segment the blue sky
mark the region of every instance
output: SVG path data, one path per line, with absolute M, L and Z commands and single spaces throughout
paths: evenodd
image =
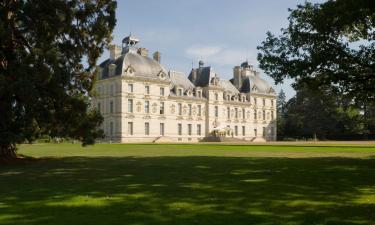
M 115 44 L 120 44 L 122 39 L 130 33 L 140 39 L 139 46 L 149 49 L 150 53 L 159 50 L 162 54 L 162 63 L 166 69 L 181 71 L 188 75 L 193 65 L 197 66 L 200 59 L 204 61 L 206 65 L 211 65 L 222 79 L 231 79 L 233 67 L 248 59 L 250 63 L 257 67 L 258 63 L 256 59 L 257 52 L 256 48 L 264 39 L 267 31 L 279 34 L 280 28 L 287 26 L 288 8 L 295 8 L 297 4 L 305 2 L 301 0 L 193 0 L 119 0 L 117 11 L 117 24 L 113 34 Z M 277 90 L 284 89 L 289 99 L 295 92 L 290 86 L 291 81 L 287 81 L 282 85 L 275 86 L 273 80 L 261 71 L 262 77 L 269 81 Z M 101 59 L 109 57 L 107 51 Z M 315 0 L 312 2 L 322 2 Z

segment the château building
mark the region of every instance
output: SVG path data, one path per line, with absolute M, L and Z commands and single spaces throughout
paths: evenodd
M 251 141 L 271 141 L 276 140 L 276 95 L 274 90 L 247 61 L 233 68 L 233 78 L 229 80 L 222 80 L 211 66 L 205 66 L 201 60 L 198 68 L 193 68 L 188 76 L 181 72 L 166 70 L 161 64 L 161 52 L 156 52 L 150 57 L 147 49 L 137 46 L 139 40 L 131 35 L 123 39 L 121 47 L 114 45 L 110 46 L 110 57 L 99 65 L 98 79 L 95 85 L 96 94 L 92 101 L 93 107 L 100 111 L 104 118 L 102 128 L 105 133 L 105 139 L 120 142 L 147 142 L 168 141 L 195 142 L 207 139 L 233 138 Z

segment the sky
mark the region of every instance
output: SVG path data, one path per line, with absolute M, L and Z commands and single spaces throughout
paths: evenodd
M 215 72 L 223 79 L 231 79 L 233 75 L 232 71 L 234 66 L 238 65 L 247 60 L 261 72 L 261 76 L 273 85 L 278 93 L 282 89 L 286 92 L 287 98 L 293 97 L 295 92 L 290 85 L 293 81 L 287 80 L 281 85 L 275 85 L 273 79 L 266 75 L 258 67 L 256 47 L 265 40 L 266 32 L 270 31 L 275 34 L 279 34 L 281 28 L 287 26 L 288 8 L 295 8 L 298 4 L 302 4 L 305 0 L 118 0 L 118 7 L 116 13 L 117 23 L 113 35 L 113 43 L 120 45 L 123 38 L 131 34 L 141 40 L 138 46 L 148 48 L 150 56 L 154 51 L 161 51 L 161 63 L 168 70 L 174 70 L 184 72 L 187 76 L 193 67 L 198 67 L 198 60 L 203 60 L 206 66 L 212 66 Z M 107 50 L 100 60 L 108 58 L 109 54 Z M 312 2 L 321 2 L 324 0 L 312 0 Z

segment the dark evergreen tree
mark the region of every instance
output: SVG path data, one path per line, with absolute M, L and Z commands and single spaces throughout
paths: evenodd
M 2 0 L 0 4 L 0 157 L 15 157 L 16 144 L 26 141 L 32 141 L 40 135 L 45 134 L 62 137 L 70 137 L 81 140 L 84 145 L 94 143 L 92 142 L 103 133 L 97 128 L 103 119 L 98 112 L 89 109 L 89 103 L 91 89 L 95 79 L 95 63 L 111 39 L 111 34 L 116 22 L 115 17 L 116 2 L 111 0 Z

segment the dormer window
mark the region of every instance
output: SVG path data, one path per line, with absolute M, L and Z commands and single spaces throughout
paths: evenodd
M 198 91 L 196 88 L 195 91 L 195 96 L 199 98 L 203 97 L 202 96 L 202 92 L 199 88 Z
M 110 64 L 109 67 L 109 76 L 114 76 L 115 74 L 116 65 L 114 64 Z
M 102 79 L 103 73 L 103 72 L 102 68 L 98 67 L 97 68 L 97 76 L 98 80 Z
M 130 65 L 127 67 L 126 68 L 124 71 L 125 75 L 133 76 L 135 71 L 133 67 Z
M 220 80 L 216 77 L 214 77 L 211 79 L 211 83 L 213 86 L 217 86 L 219 81 Z
M 257 87 L 254 85 L 252 89 L 253 92 L 257 92 Z
M 163 71 L 160 71 L 157 76 L 159 79 L 165 79 L 166 75 Z
M 191 96 L 192 95 L 192 91 L 191 90 L 187 90 L 186 92 L 187 96 Z
M 183 89 L 182 88 L 178 88 L 177 93 L 178 96 L 183 96 Z

